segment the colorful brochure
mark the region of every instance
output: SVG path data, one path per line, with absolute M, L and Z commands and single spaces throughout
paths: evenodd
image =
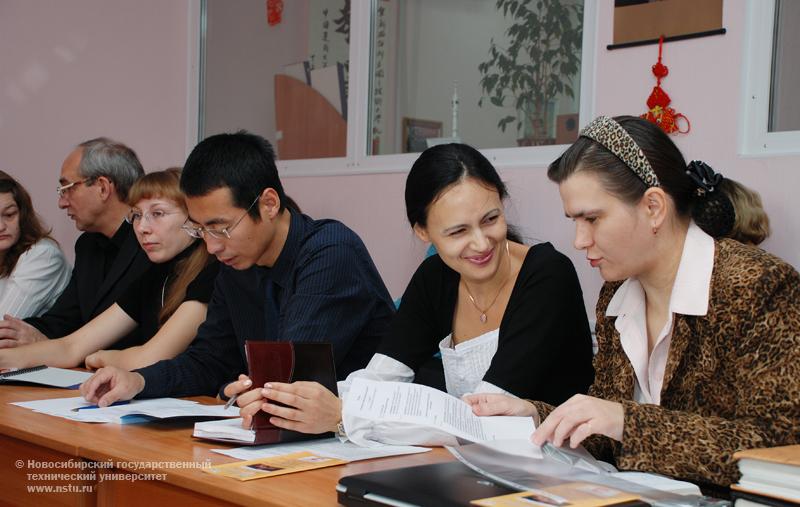
M 289 454 L 219 465 L 203 469 L 205 472 L 234 478 L 243 481 L 275 476 L 326 467 L 340 465 L 348 463 L 347 461 L 319 455 L 311 452 L 304 451 Z

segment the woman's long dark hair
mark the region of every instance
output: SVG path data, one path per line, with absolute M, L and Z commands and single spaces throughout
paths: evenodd
M 430 206 L 447 188 L 467 178 L 472 178 L 489 188 L 496 190 L 502 201 L 508 197 L 507 189 L 493 165 L 476 149 L 464 144 L 452 143 L 434 146 L 425 150 L 413 164 L 406 181 L 405 198 L 407 217 L 412 227 L 416 225 L 426 227 Z M 522 239 L 513 226 L 508 225 L 507 239 L 521 243 Z
M 52 239 L 34 210 L 30 196 L 23 186 L 7 173 L 0 171 L 0 193 L 10 193 L 16 204 L 19 211 L 19 222 L 20 236 L 18 240 L 5 254 L 0 265 L 0 278 L 8 277 L 13 271 L 21 255 L 39 241 L 46 237 Z

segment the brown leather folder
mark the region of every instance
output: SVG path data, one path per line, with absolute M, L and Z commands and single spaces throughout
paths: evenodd
M 297 381 L 316 381 L 338 396 L 332 346 L 328 343 L 304 343 L 257 341 L 247 340 L 245 346 L 250 378 L 255 386 L 262 386 L 268 382 L 276 382 L 289 383 Z M 253 417 L 253 428 L 256 433 L 254 445 L 288 442 L 331 436 L 331 433 L 312 435 L 278 428 L 269 422 L 270 415 L 261 411 Z

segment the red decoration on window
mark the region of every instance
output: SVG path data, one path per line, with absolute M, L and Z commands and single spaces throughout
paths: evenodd
M 282 22 L 282 14 L 284 6 L 283 0 L 267 0 L 267 19 L 269 26 L 274 26 Z
M 657 125 L 668 134 L 676 133 L 688 133 L 690 130 L 690 123 L 688 119 L 685 115 L 676 112 L 674 108 L 669 107 L 671 100 L 667 93 L 661 88 L 661 80 L 667 76 L 669 72 L 668 67 L 662 64 L 662 54 L 664 38 L 662 34 L 659 41 L 659 49 L 658 60 L 656 64 L 652 66 L 652 71 L 657 79 L 657 84 L 653 89 L 647 101 L 649 111 L 641 116 Z M 679 120 L 685 121 L 685 130 L 681 130 L 678 124 Z

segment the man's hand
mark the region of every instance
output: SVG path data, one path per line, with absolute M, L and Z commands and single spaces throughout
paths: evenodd
M 252 382 L 246 375 L 240 374 L 238 380 L 227 385 L 224 390 L 225 396 L 229 398 L 238 395 L 236 403 L 240 408 L 240 414 L 243 418 L 242 427 L 249 428 L 252 426 L 252 415 L 259 410 L 264 400 L 261 394 L 261 386 L 253 388 Z
M 262 396 L 268 400 L 279 402 L 287 406 L 277 405 L 268 401 L 262 404 L 260 409 L 271 415 L 270 422 L 277 427 L 309 434 L 317 434 L 331 431 L 336 431 L 338 423 L 342 420 L 342 401 L 329 390 L 317 382 L 298 381 L 290 384 L 273 382 L 267 384 L 262 391 Z
M 48 339 L 38 329 L 18 318 L 5 314 L 3 320 L 0 320 L 0 348 L 7 348 L 21 346 L 40 341 L 44 341 Z
M 115 367 L 107 367 L 99 370 L 90 378 L 80 386 L 80 392 L 84 399 L 101 407 L 106 407 L 119 400 L 130 400 L 145 388 L 145 380 L 139 373 L 126 371 Z

